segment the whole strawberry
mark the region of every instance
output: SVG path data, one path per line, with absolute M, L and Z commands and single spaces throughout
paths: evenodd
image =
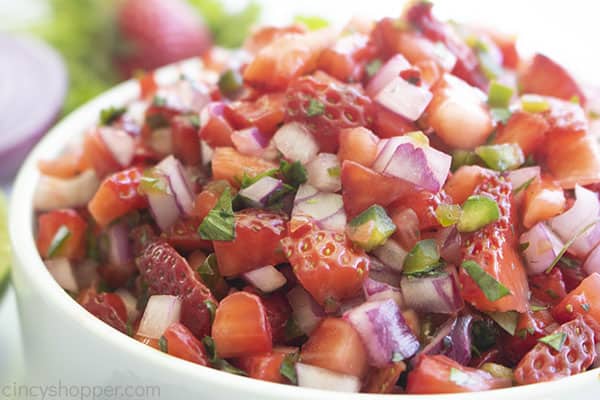
M 211 43 L 210 34 L 199 15 L 183 0 L 125 0 L 117 15 L 117 22 L 122 41 L 116 58 L 117 64 L 122 73 L 129 76 L 137 70 L 151 70 L 166 64 L 201 54 L 208 49 Z

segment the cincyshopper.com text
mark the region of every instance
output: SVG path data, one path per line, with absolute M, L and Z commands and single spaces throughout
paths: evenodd
M 24 385 L 14 382 L 8 385 L 0 385 L 0 399 L 31 400 L 156 400 L 160 399 L 160 386 L 136 385 L 80 385 L 66 384 L 59 380 L 56 384 L 44 385 Z

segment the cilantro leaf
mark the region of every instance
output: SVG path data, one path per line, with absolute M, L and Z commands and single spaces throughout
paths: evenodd
M 468 260 L 463 262 L 461 266 L 481 289 L 487 299 L 493 302 L 499 300 L 499 299 L 511 294 L 510 290 L 481 268 L 479 264 L 472 260 Z
M 207 353 L 209 363 L 215 368 L 220 370 L 234 374 L 243 376 L 247 376 L 247 373 L 237 368 L 232 365 L 227 361 L 218 357 L 215 344 L 213 339 L 209 336 L 205 336 L 202 341 Z
M 162 352 L 167 353 L 168 353 L 168 342 L 165 336 L 161 336 L 159 340 L 159 347 Z
M 564 245 L 560 251 L 545 272 L 550 273 L 555 265 L 559 262 L 568 249 L 577 239 L 585 234 L 599 222 L 600 222 L 600 219 L 597 219 L 585 226 L 578 232 L 568 241 Z
M 100 123 L 103 125 L 110 125 L 123 115 L 127 111 L 126 107 L 117 107 L 111 106 L 108 108 L 100 110 Z
M 306 115 L 309 117 L 319 116 L 324 114 L 325 110 L 325 105 L 321 102 L 311 97 L 308 107 L 306 111 Z
M 280 172 L 285 181 L 290 185 L 296 188 L 307 181 L 307 172 L 303 165 L 299 161 L 295 161 L 290 163 L 285 160 L 281 160 L 280 167 Z
M 298 352 L 287 354 L 281 364 L 279 371 L 281 375 L 285 377 L 293 384 L 297 384 L 297 376 L 295 368 L 296 363 L 299 361 L 300 355 Z
M 557 332 L 538 339 L 539 342 L 547 345 L 557 351 L 560 351 L 567 337 L 566 333 L 562 332 Z
M 371 78 L 379 71 L 383 64 L 381 59 L 374 59 L 374 60 L 368 63 L 365 68 L 367 73 L 368 77 Z
M 201 238 L 209 240 L 228 241 L 235 239 L 235 218 L 232 207 L 231 189 L 228 187 L 223 192 L 214 208 L 209 212 L 200 225 L 198 229 Z
M 71 231 L 69 229 L 66 225 L 61 225 L 55 234 L 53 238 L 47 251 L 47 257 L 50 258 L 56 255 L 60 250 L 71 235 Z

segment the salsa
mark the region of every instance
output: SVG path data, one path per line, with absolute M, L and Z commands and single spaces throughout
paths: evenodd
M 159 351 L 204 366 L 277 383 L 351 392 L 428 394 L 477 391 L 549 381 L 577 374 L 599 365 L 600 315 L 600 149 L 592 127 L 597 114 L 591 97 L 564 68 L 544 54 L 523 57 L 516 51 L 515 38 L 498 32 L 438 20 L 429 2 L 414 2 L 399 16 L 374 22 L 352 21 L 338 33 L 329 27 L 311 31 L 302 25 L 256 29 L 240 50 L 210 49 L 196 74 L 187 72 L 175 82 L 161 85 L 150 72 L 140 79 L 140 99 L 101 110 L 97 124 L 57 159 L 39 161 L 41 176 L 35 197 L 37 247 L 51 275 L 87 311 L 119 331 Z

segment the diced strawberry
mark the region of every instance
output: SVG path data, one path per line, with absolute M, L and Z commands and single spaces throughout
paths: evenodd
M 237 101 L 229 105 L 225 109 L 225 114 L 236 129 L 241 129 L 251 127 L 257 127 L 260 132 L 270 137 L 274 134 L 278 127 L 283 122 L 285 113 L 284 102 L 285 104 L 285 97 L 284 93 L 267 93 L 252 101 Z
M 274 265 L 285 262 L 285 257 L 279 241 L 286 236 L 286 218 L 283 214 L 267 211 L 247 209 L 236 213 L 235 218 L 235 239 L 231 241 L 212 241 L 221 274 L 226 277 L 236 276 L 248 271 L 268 265 Z
M 38 218 L 38 226 L 36 243 L 38 250 L 43 258 L 48 258 L 65 257 L 71 259 L 79 259 L 83 257 L 85 252 L 85 240 L 86 230 L 88 225 L 84 218 L 76 211 L 71 209 L 64 209 L 60 210 L 55 210 L 41 214 Z M 62 227 L 66 228 L 65 235 L 62 239 L 62 242 L 54 242 L 58 239 L 56 235 Z M 51 249 L 54 254 L 49 254 Z
M 370 130 L 363 127 L 359 127 L 355 128 L 349 128 L 341 131 L 339 137 L 340 142 L 338 154 L 338 158 L 343 162 L 345 160 L 353 161 L 366 167 L 371 167 L 375 160 L 377 155 L 377 144 L 379 140 Z
M 212 335 L 218 356 L 223 358 L 234 357 L 242 357 L 264 353 L 272 350 L 272 338 L 265 308 L 258 296 L 245 292 L 236 292 L 223 299 L 216 311 L 215 318 L 212 329 Z
M 85 136 L 83 142 L 83 163 L 86 165 L 91 165 L 94 169 L 98 177 L 102 178 L 108 174 L 120 170 L 121 167 L 110 151 L 99 133 L 99 127 L 88 132 Z
M 414 190 L 413 186 L 406 182 L 392 177 L 385 176 L 376 172 L 353 161 L 344 161 L 342 165 L 342 192 L 344 203 L 344 207 L 348 215 L 352 217 L 356 215 L 372 205 L 378 204 L 384 207 Z M 369 191 L 364 189 L 369 187 Z
M 512 364 L 517 364 L 521 358 L 535 346 L 539 339 L 549 334 L 555 329 L 557 325 L 549 310 L 541 310 L 533 312 L 529 310 L 524 313 L 520 314 L 517 323 L 514 335 L 503 335 L 501 345 L 503 351 L 502 357 Z
M 212 248 L 212 242 L 201 238 L 198 232 L 198 228 L 203 220 L 197 218 L 180 218 L 165 232 L 161 236 L 172 246 L 179 251 L 188 252 L 200 249 L 210 251 Z
M 352 33 L 338 38 L 335 44 L 329 48 L 325 49 L 321 54 L 318 61 L 318 68 L 333 76 L 339 80 L 344 82 L 355 81 L 359 81 L 362 75 L 363 69 L 363 63 L 360 61 L 364 60 L 365 53 L 369 53 L 368 46 L 368 38 L 365 34 L 359 33 Z
M 186 165 L 192 165 L 199 164 L 202 160 L 198 127 L 192 118 L 196 118 L 198 116 L 176 116 L 171 121 L 173 149 L 173 154 Z
M 504 311 L 515 310 L 523 313 L 527 310 L 528 288 L 526 274 L 520 258 L 516 251 L 513 229 L 514 221 L 512 214 L 511 196 L 512 188 L 510 182 L 498 175 L 491 175 L 475 188 L 474 194 L 488 196 L 497 202 L 500 212 L 500 218 L 495 222 L 489 224 L 470 235 L 463 242 L 463 259 L 474 261 L 488 274 L 495 280 L 506 287 L 511 293 L 496 300 L 490 300 L 484 292 L 462 267 L 459 275 L 462 286 L 462 297 L 478 309 L 484 311 Z
M 224 115 L 227 108 L 225 104 L 221 102 L 215 102 L 207 105 L 202 113 L 202 117 L 200 133 L 200 137 L 209 145 L 213 147 L 221 147 L 234 146 L 231 137 L 234 129 Z
M 269 352 L 253 355 L 238 358 L 234 360 L 234 364 L 247 373 L 249 377 L 265 381 L 279 383 L 288 383 L 288 379 L 280 374 L 281 366 L 286 356 L 297 351 L 295 348 L 282 347 L 280 348 L 275 348 Z
M 120 296 L 112 293 L 96 293 L 95 289 L 88 289 L 80 294 L 78 301 L 86 310 L 104 322 L 116 329 L 124 333 L 127 333 L 126 321 L 127 321 L 127 314 L 125 306 Z
M 543 273 L 535 275 L 529 277 L 529 280 L 532 297 L 546 304 L 556 305 L 559 302 L 567 295 L 565 283 L 563 279 L 563 274 L 559 268 L 555 268 L 549 273 Z
M 209 334 L 211 321 L 210 311 L 205 302 L 210 301 L 217 305 L 216 300 L 207 288 L 197 278 L 185 259 L 172 247 L 164 241 L 156 241 L 148 245 L 136 260 L 137 267 L 143 280 L 148 285 L 148 295 L 167 295 L 180 296 L 182 300 L 181 321 L 195 336 L 200 338 Z
M 417 125 L 411 121 L 395 113 L 383 106 L 377 103 L 374 103 L 373 131 L 381 138 L 387 138 L 404 135 L 406 133 L 418 130 Z
M 167 344 L 167 353 L 178 358 L 201 365 L 208 366 L 208 361 L 206 351 L 203 344 L 195 337 L 187 327 L 180 323 L 172 323 L 163 334 Z
M 508 120 L 506 124 L 498 128 L 497 133 L 494 139 L 494 143 L 515 143 L 519 145 L 525 156 L 535 153 L 544 141 L 545 135 L 549 128 L 549 125 L 545 118 L 539 114 L 530 113 L 522 111 L 515 111 Z
M 594 273 L 583 280 L 579 286 L 568 293 L 566 297 L 557 305 L 553 308 L 552 312 L 557 321 L 562 322 L 571 320 L 579 316 L 583 318 L 588 325 L 595 331 L 598 336 L 595 340 L 600 341 L 600 274 Z
M 555 61 L 544 55 L 538 53 L 533 58 L 531 62 L 518 78 L 522 93 L 533 93 L 547 96 L 551 96 L 566 100 L 570 100 L 576 96 L 579 100 L 580 104 L 585 105 L 586 98 L 582 90 L 570 73 Z
M 473 194 L 477 186 L 482 183 L 486 176 L 492 173 L 491 171 L 478 166 L 463 166 L 449 177 L 444 187 L 445 191 L 455 203 L 462 204 L 467 198 Z
M 250 35 L 244 40 L 243 49 L 254 55 L 263 48 L 281 36 L 291 33 L 303 34 L 307 32 L 303 25 L 299 24 L 290 25 L 281 27 L 273 26 L 262 26 L 252 31 Z
M 98 190 L 88 205 L 88 210 L 98 224 L 102 226 L 106 226 L 111 222 L 120 217 L 134 210 L 147 207 L 147 198 L 138 192 L 138 187 L 143 175 L 141 168 L 134 167 L 116 173 L 106 178 L 101 184 Z
M 485 29 L 485 32 L 489 38 L 493 41 L 502 53 L 502 63 L 504 67 L 514 70 L 519 66 L 520 58 L 516 46 L 517 36 L 509 34 L 492 29 Z
M 285 340 L 286 326 L 291 316 L 292 311 L 287 299 L 282 293 L 278 292 L 266 296 L 262 296 L 262 302 L 265 308 L 271 329 L 273 342 L 275 344 L 282 344 Z
M 238 187 L 240 182 L 244 175 L 252 177 L 267 171 L 274 169 L 278 167 L 275 163 L 257 157 L 242 155 L 232 148 L 228 147 L 215 148 L 212 160 L 212 177 L 216 180 L 226 180 L 235 187 Z
M 524 203 L 522 213 L 522 220 L 523 224 L 526 228 L 530 228 L 538 222 L 545 221 L 563 212 L 565 208 L 566 202 L 563 190 L 553 180 L 546 176 L 538 178 L 531 182 L 525 191 Z

